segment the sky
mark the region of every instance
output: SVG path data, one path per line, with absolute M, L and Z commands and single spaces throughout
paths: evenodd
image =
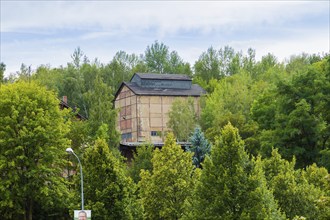
M 0 61 L 6 65 L 5 75 L 19 71 L 22 62 L 34 70 L 41 65 L 48 65 L 53 68 L 66 65 L 72 61 L 71 55 L 78 46 L 91 61 L 97 58 L 100 62 L 105 64 L 109 63 L 118 51 L 124 51 L 129 54 L 144 54 L 147 47 L 152 45 L 156 40 L 163 43 L 169 47 L 170 51 L 177 51 L 181 58 L 192 65 L 198 60 L 199 56 L 211 46 L 216 49 L 220 49 L 229 46 L 246 55 L 248 48 L 255 49 L 257 60 L 271 52 L 281 62 L 287 60 L 293 55 L 298 55 L 302 53 L 329 53 L 330 25 L 330 1 L 206 1 L 160 1 L 115 1 L 99 0 L 72 1 L 38 0 L 33 1 L 25 0 L 0 0 Z

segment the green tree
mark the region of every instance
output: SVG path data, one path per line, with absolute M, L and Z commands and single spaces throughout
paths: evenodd
M 88 121 L 91 134 L 93 138 L 96 134 L 96 132 L 102 124 L 106 124 L 108 127 L 108 143 L 110 147 L 116 147 L 119 143 L 119 134 L 116 129 L 116 125 L 117 111 L 113 107 L 113 99 L 112 92 L 111 88 L 104 83 L 103 82 L 100 76 L 97 76 L 94 82 L 93 90 L 89 90 L 86 94 L 86 100 L 90 107 L 89 112 L 89 121 Z
M 192 160 L 193 164 L 198 168 L 200 168 L 202 163 L 207 155 L 209 155 L 211 148 L 211 146 L 207 139 L 205 137 L 203 132 L 201 131 L 200 127 L 196 127 L 194 132 L 190 138 L 189 139 L 190 144 L 191 142 L 191 146 L 187 147 L 186 151 L 187 150 L 193 153 L 193 157 Z
M 247 149 L 251 154 L 257 155 L 259 150 L 259 144 L 255 136 L 258 128 L 256 123 L 251 118 L 250 110 L 255 98 L 267 87 L 267 83 L 257 83 L 251 78 L 250 74 L 243 72 L 231 76 L 225 77 L 218 82 L 212 94 L 211 94 L 206 97 L 205 104 L 202 109 L 200 123 L 202 128 L 205 132 L 206 137 L 213 143 L 215 138 L 220 132 L 221 128 L 229 122 L 239 129 L 241 136 L 247 144 Z
M 181 74 L 192 75 L 192 72 L 189 63 L 185 63 L 181 58 L 176 51 L 171 51 L 170 53 L 169 47 L 164 44 L 165 43 L 160 43 L 156 41 L 150 46 L 148 46 L 145 52 L 144 57 L 144 61 L 147 67 L 147 70 L 151 72 L 158 73 L 170 73 Z
M 79 48 L 81 47 L 77 47 L 74 51 L 75 52 L 71 55 L 72 61 L 73 65 L 74 63 L 75 68 L 79 69 L 81 65 L 81 61 L 84 55 L 84 52 Z
M 234 128 L 230 123 L 223 128 L 220 137 L 212 147 L 211 152 L 211 156 L 206 158 L 200 179 L 196 186 L 191 204 L 190 212 L 185 217 L 189 219 L 278 219 L 284 218 L 278 209 L 271 192 L 266 186 L 265 176 L 258 160 L 253 164 L 244 148 L 244 143 L 241 139 L 238 133 L 238 129 Z
M 143 70 L 143 68 L 142 59 L 136 55 L 134 54 L 128 54 L 124 51 L 120 51 L 116 53 L 111 62 L 101 69 L 103 81 L 109 86 L 113 89 L 113 93 L 116 92 L 119 87 L 123 81 L 129 81 L 132 76 L 136 71 L 141 72 L 147 72 Z
M 318 207 L 317 201 L 322 198 L 324 194 L 320 188 L 308 182 L 304 176 L 302 170 L 294 170 L 295 163 L 295 159 L 291 162 L 287 161 L 281 157 L 277 150 L 273 150 L 271 157 L 263 160 L 263 164 L 266 176 L 267 182 L 269 186 L 273 191 L 275 199 L 277 200 L 281 210 L 285 212 L 287 217 L 292 218 L 296 216 L 302 216 L 308 219 L 319 219 L 322 212 Z
M 0 88 L 0 171 L 1 175 L 0 188 L 0 216 L 4 219 L 32 219 L 33 216 L 38 216 L 37 209 L 42 211 L 46 215 L 53 213 L 58 213 L 53 217 L 57 217 L 65 215 L 65 209 L 69 195 L 65 180 L 62 176 L 63 169 L 65 164 L 65 150 L 70 144 L 69 140 L 65 137 L 69 129 L 68 125 L 64 119 L 67 111 L 60 111 L 58 100 L 54 94 L 32 82 L 29 83 L 21 82 L 19 83 L 9 84 L 5 85 Z
M 176 144 L 173 134 L 169 132 L 164 145 L 161 150 L 157 149 L 155 151 L 152 160 L 153 169 L 151 172 L 142 170 L 141 175 L 141 180 L 139 184 L 140 188 L 140 196 L 144 208 L 145 219 L 178 219 L 182 216 L 183 210 L 183 205 L 186 198 L 190 195 L 192 189 L 193 179 L 192 181 L 193 167 L 191 160 L 191 153 L 187 152 L 184 152 L 180 146 Z
M 104 139 L 96 139 L 94 146 L 88 147 L 83 156 L 82 161 L 84 172 L 84 193 L 86 204 L 86 209 L 91 209 L 93 212 L 93 219 L 142 219 L 142 211 L 141 207 L 137 202 L 135 194 L 135 186 L 131 178 L 127 177 L 125 170 L 125 166 L 109 149 Z
M 196 61 L 194 65 L 195 75 L 194 77 L 200 78 L 201 80 L 206 82 L 206 84 L 212 79 L 219 79 L 223 76 L 220 70 L 220 59 L 218 51 L 216 50 L 212 47 L 209 47 L 207 51 L 202 53 L 203 54 L 199 57 L 198 61 Z
M 315 162 L 327 161 L 327 150 L 329 146 L 330 129 L 329 124 L 329 111 L 327 110 L 329 105 L 329 86 L 326 67 L 322 67 L 326 64 L 326 59 L 321 61 L 322 64 L 316 63 L 309 67 L 307 71 L 297 73 L 289 78 L 283 78 L 277 83 L 274 89 L 269 90 L 255 101 L 251 109 L 253 117 L 257 122 L 261 132 L 259 138 L 264 153 L 269 154 L 272 147 L 277 147 L 284 158 L 289 159 L 295 154 L 298 167 L 304 167 Z M 323 160 L 318 160 L 323 151 Z
M 169 112 L 169 120 L 167 124 L 167 125 L 172 131 L 179 141 L 187 141 L 194 128 L 196 124 L 196 117 L 194 105 L 194 101 L 192 98 L 184 99 L 180 99 L 178 98 L 173 101 L 171 108 Z
M 318 188 L 322 190 L 323 194 L 317 201 L 317 205 L 319 212 L 319 219 L 329 219 L 330 217 L 330 175 L 327 169 L 323 167 L 319 167 L 314 163 L 313 165 L 306 167 L 306 168 L 302 173 L 303 177 L 308 181 L 308 183 L 313 185 Z
M 31 79 L 37 81 L 40 85 L 44 85 L 48 90 L 52 90 L 56 92 L 57 94 L 65 96 L 64 95 L 68 96 L 67 95 L 69 94 L 60 94 L 62 85 L 63 85 L 63 75 L 64 71 L 63 68 L 58 69 L 56 68 L 51 68 L 48 66 L 42 66 L 38 67 L 35 73 L 35 74 L 32 75 Z
M 6 65 L 2 62 L 0 64 L 0 87 L 1 85 L 4 81 L 4 74 L 6 69 Z
M 142 169 L 147 171 L 152 172 L 152 164 L 151 160 L 153 155 L 154 147 L 152 144 L 145 144 L 140 146 L 139 145 L 136 149 L 136 153 L 135 151 L 133 155 L 133 160 L 132 160 L 130 165 L 129 166 L 129 174 L 136 184 L 137 183 L 141 180 L 140 173 Z
M 161 73 L 165 73 L 165 69 L 167 65 L 167 62 L 169 58 L 169 47 L 162 43 L 159 43 L 158 41 L 154 41 L 156 42 L 150 46 L 148 46 L 145 52 L 145 62 L 151 72 Z

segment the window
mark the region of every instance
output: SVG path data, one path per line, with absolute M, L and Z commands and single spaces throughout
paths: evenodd
M 121 135 L 121 139 L 123 140 L 130 139 L 132 138 L 132 133 L 124 133 Z
M 151 136 L 159 136 L 158 132 L 159 133 L 160 132 L 155 131 L 151 131 Z

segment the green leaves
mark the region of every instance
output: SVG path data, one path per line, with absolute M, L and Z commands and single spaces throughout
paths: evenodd
M 139 194 L 144 208 L 145 218 L 148 219 L 176 219 L 180 218 L 183 212 L 183 205 L 185 200 L 191 193 L 193 181 L 192 182 L 193 167 L 191 160 L 191 154 L 183 151 L 179 145 L 176 145 L 173 134 L 169 133 L 166 139 L 165 145 L 163 146 L 161 150 L 155 150 L 152 160 L 153 168 L 151 172 L 143 170 L 141 173 L 141 181 L 139 182 L 140 192 Z
M 229 124 L 222 129 L 221 135 L 212 148 L 210 157 L 206 158 L 201 175 L 200 180 L 197 184 L 193 195 L 190 201 L 190 209 L 187 214 L 187 219 L 191 218 L 212 219 L 284 219 L 278 208 L 271 191 L 268 190 L 260 159 L 253 161 L 250 160 L 248 155 L 244 149 L 244 143 L 241 139 L 236 128 Z
M 197 122 L 197 116 L 195 111 L 195 107 L 197 100 L 191 97 L 187 99 L 175 99 L 172 104 L 172 106 L 169 112 L 169 120 L 167 124 L 167 125 L 172 131 L 176 137 L 179 141 L 187 141 L 193 130 Z
M 141 207 L 137 204 L 135 194 L 135 186 L 132 180 L 126 176 L 125 169 L 125 165 L 110 151 L 108 146 L 105 141 L 101 139 L 97 139 L 94 145 L 87 149 L 83 156 L 84 180 L 86 204 L 86 209 L 90 209 L 93 210 L 93 218 L 100 219 L 141 219 L 142 216 Z
M 32 204 L 39 204 L 42 209 L 46 210 L 47 205 L 52 204 L 56 201 L 58 205 L 56 208 L 59 211 L 65 207 L 66 199 L 58 200 L 63 196 L 68 197 L 68 192 L 65 186 L 65 182 L 61 175 L 63 169 L 65 149 L 70 143 L 65 137 L 68 131 L 68 124 L 65 123 L 64 118 L 65 111 L 61 112 L 58 106 L 58 101 L 54 94 L 32 82 L 28 83 L 21 82 L 12 84 L 3 85 L 0 89 L 0 172 L 2 175 L 0 198 L 0 215 L 10 219 L 15 218 L 23 218 L 23 215 L 27 216 L 32 215 L 33 211 Z M 15 204 L 14 208 L 11 204 Z
M 329 120 L 327 107 L 329 102 L 328 98 L 330 94 L 328 89 L 328 82 L 326 78 L 326 71 L 316 67 L 321 64 L 316 63 L 315 66 L 305 67 L 300 70 L 288 80 L 283 77 L 277 84 L 276 88 L 268 91 L 257 99 L 252 106 L 252 114 L 262 130 L 260 136 L 261 146 L 266 146 L 267 151 L 272 147 L 277 147 L 284 158 L 289 159 L 295 155 L 297 160 L 297 167 L 304 167 L 315 162 L 320 162 L 324 164 L 325 158 L 319 159 L 321 151 L 326 154 L 328 147 L 329 131 Z M 326 62 L 326 58 L 321 62 Z M 265 154 L 270 152 L 264 151 Z

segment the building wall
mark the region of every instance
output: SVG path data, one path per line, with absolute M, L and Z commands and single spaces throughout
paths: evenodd
M 157 142 L 163 142 L 165 138 L 164 136 L 169 129 L 167 128 L 168 116 L 168 112 L 170 111 L 173 101 L 177 98 L 187 99 L 189 97 L 165 96 L 136 96 L 128 87 L 124 86 L 115 101 L 115 105 L 116 109 L 120 109 L 118 117 L 118 129 L 122 135 L 122 141 L 129 142 L 139 142 L 150 141 L 154 143 Z M 200 111 L 199 102 L 199 97 L 193 97 L 194 100 L 196 113 L 199 115 Z

